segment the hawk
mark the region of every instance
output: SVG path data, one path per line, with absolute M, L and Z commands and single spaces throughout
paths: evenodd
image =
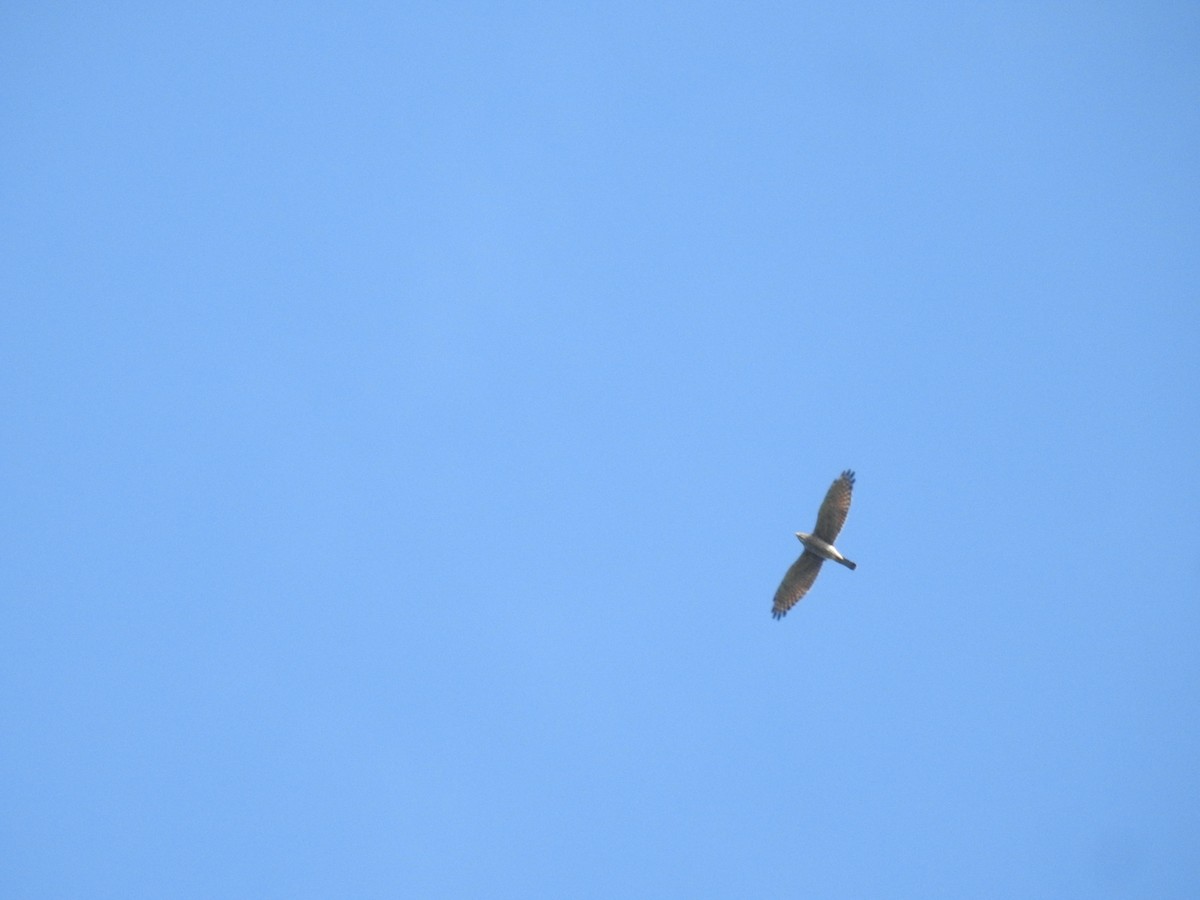
M 797 603 L 801 600 L 814 583 L 824 560 L 833 560 L 854 571 L 857 565 L 834 547 L 834 543 L 845 522 L 850 507 L 855 474 L 852 470 L 846 470 L 832 483 L 819 510 L 813 534 L 798 532 L 794 535 L 802 542 L 805 548 L 802 554 L 788 570 L 775 595 L 772 612 L 774 619 L 780 619 Z

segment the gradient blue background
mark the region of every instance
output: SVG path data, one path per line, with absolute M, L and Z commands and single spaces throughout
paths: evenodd
M 1200 8 L 1191 3 L 325 4 L 6 4 L 0 15 L 0 295 L 4 490 L 0 579 L 0 892 L 6 897 L 1197 897 L 1200 878 Z M 841 545 L 859 570 L 830 569 L 785 621 L 771 621 L 770 599 L 831 479 L 850 466 L 860 479 Z

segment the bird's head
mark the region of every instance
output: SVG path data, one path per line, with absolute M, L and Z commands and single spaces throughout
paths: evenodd
M 796 532 L 795 536 L 801 543 L 805 543 L 811 536 L 810 534 L 801 532 Z

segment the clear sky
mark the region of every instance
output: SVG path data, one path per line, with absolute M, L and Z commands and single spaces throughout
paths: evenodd
M 1193 3 L 23 3 L 0 10 L 0 401 L 3 413 L 0 596 L 0 895 L 16 898 L 404 897 L 1195 897 L 1200 891 L 1200 11 Z M 807 599 L 776 623 L 770 600 L 830 482 L 845 467 L 859 472 L 853 508 L 839 544 L 859 569 L 827 566 Z

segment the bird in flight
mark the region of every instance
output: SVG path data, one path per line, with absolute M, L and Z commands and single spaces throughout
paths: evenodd
M 845 522 L 850 507 L 855 475 L 853 471 L 845 470 L 831 485 L 819 509 L 817 521 L 812 534 L 800 532 L 794 533 L 806 549 L 788 570 L 775 595 L 772 611 L 774 619 L 780 619 L 797 603 L 802 599 L 813 584 L 825 560 L 833 560 L 854 571 L 857 565 L 834 547 L 834 543 Z

